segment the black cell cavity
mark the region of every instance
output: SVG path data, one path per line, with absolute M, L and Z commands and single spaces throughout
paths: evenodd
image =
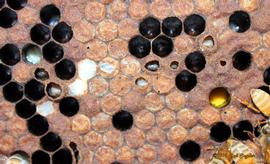
M 170 37 L 175 37 L 181 34 L 182 30 L 182 23 L 180 19 L 176 17 L 167 17 L 167 18 L 163 20 L 162 25 L 162 29 L 163 33 Z
M 75 73 L 76 73 L 76 69 L 75 65 L 71 60 L 67 59 L 63 59 L 63 60 L 56 64 L 55 66 L 55 70 L 57 77 L 63 80 L 68 80 L 74 77 Z
M 36 136 L 40 136 L 44 134 L 48 131 L 49 127 L 49 126 L 48 122 L 46 118 L 38 114 L 32 117 L 28 120 L 27 121 L 27 126 L 30 133 Z
M 242 33 L 246 31 L 250 28 L 251 23 L 249 14 L 247 12 L 243 11 L 236 11 L 230 16 L 229 21 L 229 25 L 232 30 L 236 32 Z
M 123 164 L 117 161 L 110 163 L 113 164 Z
M 233 67 L 240 71 L 242 71 L 246 69 L 251 65 L 252 55 L 248 52 L 243 51 L 239 51 L 233 55 L 232 59 Z
M 25 93 L 26 97 L 27 97 L 32 100 L 35 101 L 42 99 L 45 95 L 45 90 L 44 92 L 45 87 L 42 83 L 34 79 L 33 79 L 29 81 L 28 81 L 25 86 Z
M 140 22 L 139 29 L 140 33 L 145 37 L 149 39 L 153 39 L 154 38 L 160 34 L 160 24 L 159 20 L 155 19 L 157 18 L 150 17 L 145 18 L 141 23 Z
M 230 127 L 223 122 L 218 122 L 216 123 L 211 127 L 210 134 L 211 139 L 217 142 L 223 142 L 227 140 L 230 136 L 231 135 L 231 131 Z
M 264 91 L 270 95 L 270 90 L 268 86 L 261 86 L 257 89 L 260 89 Z
M 49 73 L 43 68 L 37 68 L 34 73 L 36 78 L 39 80 L 43 80 L 42 81 L 49 79 Z
M 39 23 L 32 27 L 31 32 L 30 30 L 30 34 L 32 41 L 40 45 L 42 45 L 50 40 L 51 37 L 50 30 L 47 26 L 44 25 Z
M 3 87 L 3 93 L 4 97 L 7 101 L 14 102 L 18 101 L 19 100 L 23 97 L 23 86 L 22 86 L 19 84 L 15 82 L 9 82 L 8 84 Z
M 187 141 L 181 145 L 179 152 L 180 155 L 182 159 L 186 160 L 187 161 L 191 161 L 189 162 L 196 160 L 198 158 L 199 158 L 201 152 L 201 148 L 199 144 L 193 141 L 189 140 Z
M 3 63 L 8 64 L 6 65 L 10 65 L 12 66 L 18 63 L 19 62 L 21 57 L 20 56 L 20 51 L 18 47 L 14 44 L 13 44 L 7 43 L 9 44 L 6 44 L 1 48 L 0 53 L 0 57 Z
M 26 99 L 24 99 L 22 100 L 16 104 L 15 108 L 16 110 L 17 115 L 21 117 L 22 118 L 26 119 L 34 115 L 36 111 L 36 106 L 35 104 L 31 102 Z
M 196 36 L 200 35 L 203 31 L 204 33 L 205 28 L 206 24 L 205 26 L 205 21 L 203 17 L 199 15 L 195 14 L 193 14 L 189 16 L 184 20 L 184 30 L 186 34 L 187 32 L 187 34 L 192 36 Z
M 52 41 L 50 42 L 43 47 L 43 56 L 47 61 L 51 63 L 55 63 L 62 59 L 64 55 L 64 50 L 62 46 Z
M 249 134 L 248 136 L 248 132 L 253 133 L 253 127 L 251 123 L 247 120 L 243 120 L 239 122 L 233 126 L 233 136 L 238 139 L 241 140 L 246 140 L 250 139 Z
M 45 6 L 41 9 L 40 14 L 40 18 L 43 23 L 48 25 L 50 26 L 54 26 L 58 24 L 60 19 L 60 11 L 55 5 L 51 4 Z
M 10 28 L 12 27 L 17 23 L 18 19 L 16 12 L 6 7 L 5 7 L 1 9 L 0 12 L 0 27 L 5 28 Z
M 206 62 L 204 55 L 200 52 L 198 51 L 197 51 L 190 53 L 185 59 L 185 64 L 187 68 L 191 71 L 195 73 L 197 73 L 201 71 L 205 68 Z
M 55 26 L 52 32 L 52 35 L 54 39 L 60 43 L 66 43 L 71 40 L 73 36 L 73 32 L 71 26 L 70 26 L 64 22 L 61 22 Z
M 62 99 L 61 98 L 59 105 L 60 112 L 64 115 L 69 117 L 73 116 L 78 113 L 79 109 L 79 104 L 78 100 L 73 97 L 66 97 Z
M 19 10 L 24 8 L 26 6 L 27 2 L 27 0 L 7 0 L 7 3 L 9 7 L 15 10 Z
M 147 56 L 150 53 L 151 47 L 150 41 L 149 41 L 143 37 L 138 35 L 136 36 L 131 39 L 130 39 L 128 47 L 129 48 L 129 52 L 134 56 L 138 58 L 142 58 Z
M 121 131 L 125 131 L 131 128 L 133 124 L 133 117 L 129 112 L 122 110 L 118 112 L 113 115 L 112 122 L 113 126 L 117 129 Z
M 52 159 L 52 163 L 55 164 L 72 164 L 72 155 L 71 151 L 67 148 L 63 148 L 59 150 L 53 154 Z
M 60 136 L 55 133 L 51 132 L 48 133 L 40 139 L 40 144 L 43 150 L 44 149 L 46 151 L 52 152 L 57 150 L 62 145 L 62 141 L 60 137 Z
M 264 71 L 263 76 L 264 82 L 268 85 L 270 85 L 270 67 L 269 67 Z
M 35 151 L 32 155 L 32 159 L 31 157 L 32 161 L 32 164 L 50 164 L 50 158 L 49 154 L 41 150 L 39 150 Z
M 150 71 L 155 72 L 159 69 L 160 66 L 159 61 L 155 60 L 151 61 L 150 61 L 145 64 L 145 68 Z
M 2 64 L 0 64 L 0 85 L 3 85 L 10 81 L 12 78 L 12 72 L 10 68 Z
M 188 92 L 194 88 L 196 86 L 197 82 L 197 78 L 195 74 L 188 72 L 190 71 L 184 70 L 177 75 L 175 80 L 176 86 L 180 91 Z
M 0 0 L 0 8 L 2 8 L 4 6 L 5 2 L 5 0 Z
M 161 57 L 165 57 L 169 55 L 172 51 L 174 46 L 173 43 L 173 41 L 169 38 L 163 35 L 159 36 L 152 42 L 152 49 L 153 53 Z
M 48 84 L 47 84 L 46 88 L 46 92 L 48 95 L 49 96 L 52 98 L 57 98 L 61 95 L 62 91 L 61 86 L 58 84 L 51 82 Z

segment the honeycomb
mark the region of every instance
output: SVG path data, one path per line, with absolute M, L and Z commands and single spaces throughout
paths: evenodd
M 270 0 L 264 0 L 91 0 L 0 0 L 0 150 L 0 164 L 51 164 L 134 164 L 141 163 L 164 164 L 182 164 L 187 163 L 208 164 L 218 149 L 228 140 L 233 138 L 247 145 L 252 145 L 258 161 L 264 157 L 257 145 L 250 139 L 251 135 L 258 136 L 258 122 L 266 119 L 262 114 L 254 112 L 239 102 L 238 98 L 251 103 L 250 89 L 258 88 L 270 94 Z M 265 160 L 261 163 L 270 162 Z

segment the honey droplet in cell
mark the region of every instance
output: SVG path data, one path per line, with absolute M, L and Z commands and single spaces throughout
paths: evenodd
M 230 103 L 230 95 L 226 88 L 222 87 L 218 87 L 216 88 L 215 88 L 210 92 L 209 97 L 209 102 L 213 107 L 218 108 L 222 108 L 226 106 Z

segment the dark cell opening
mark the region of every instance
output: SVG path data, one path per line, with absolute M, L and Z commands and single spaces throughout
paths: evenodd
M 48 122 L 46 118 L 38 114 L 32 117 L 28 120 L 27 121 L 27 125 L 29 132 L 36 136 L 40 136 L 44 134 L 48 131 L 49 127 L 49 126 Z
M 4 6 L 5 2 L 5 0 L 0 0 L 0 8 L 2 8 Z
M 125 131 L 131 128 L 133 124 L 133 116 L 131 115 L 132 114 L 126 111 L 122 110 L 114 114 L 112 119 L 112 123 L 114 127 L 115 128 L 121 131 Z
M 187 68 L 191 71 L 195 73 L 197 73 L 201 71 L 205 68 L 206 62 L 205 58 L 202 52 L 197 51 L 190 53 L 185 59 L 185 64 Z
M 220 60 L 220 65 L 222 66 L 224 66 L 228 63 L 226 61 L 222 60 Z
M 39 23 L 40 24 L 37 24 L 31 28 L 30 34 L 32 41 L 40 45 L 42 45 L 49 41 L 51 37 L 50 30 L 47 26 L 44 25 Z
M 238 139 L 241 140 L 246 140 L 250 139 L 249 135 L 248 134 L 249 131 L 252 135 L 253 131 L 253 127 L 251 123 L 249 123 L 251 122 L 247 120 L 243 120 L 239 122 L 233 126 L 233 136 Z
M 177 75 L 175 80 L 176 86 L 180 91 L 188 92 L 190 91 L 196 86 L 197 82 L 197 76 L 195 74 L 188 72 L 190 71 L 184 70 Z
M 176 17 L 168 17 L 164 19 L 162 23 L 162 29 L 163 33 L 170 37 L 175 37 L 181 34 L 182 30 L 182 23 L 180 19 Z
M 34 79 L 33 79 L 29 81 L 28 81 L 25 86 L 25 93 L 26 97 L 27 97 L 32 100 L 35 101 L 37 101 L 41 99 L 45 96 L 45 88 L 44 84 L 43 84 L 40 82 Z
M 193 36 L 197 36 L 204 32 L 206 26 L 205 23 L 206 25 L 204 18 L 202 16 L 195 14 L 193 14 L 189 16 L 184 20 L 184 29 L 185 33 L 187 33 L 189 35 Z
M 49 97 L 50 96 L 52 98 L 56 98 L 60 97 L 60 96 L 62 92 L 61 86 L 58 84 L 51 82 L 46 86 L 46 91 Z
M 72 164 L 72 155 L 71 151 L 67 148 L 63 148 L 59 150 L 53 154 L 52 159 L 52 163 L 55 164 Z
M 35 151 L 32 155 L 32 164 L 50 164 L 50 158 L 49 154 L 41 150 L 39 150 Z
M 231 131 L 230 127 L 223 122 L 218 122 L 216 123 L 211 127 L 210 134 L 211 139 L 217 142 L 223 142 L 227 140 L 231 135 Z
M 45 80 L 49 79 L 49 73 L 43 68 L 37 68 L 34 73 L 36 78 L 36 79 L 44 81 Z
M 14 102 L 18 101 L 19 100 L 23 97 L 23 86 L 22 86 L 19 84 L 15 82 L 9 82 L 8 84 L 3 87 L 3 93 L 4 97 L 7 101 Z
M 70 26 L 64 22 L 61 22 L 58 24 L 53 28 L 52 35 L 55 40 L 60 43 L 66 43 L 71 40 L 73 36 L 73 32 L 71 26 Z
M 169 38 L 163 35 L 161 35 L 157 37 L 152 43 L 152 49 L 153 53 L 159 56 L 160 57 L 165 57 L 169 55 L 172 51 L 174 46 L 173 43 L 173 41 Z
M 6 7 L 5 7 L 1 9 L 0 12 L 0 27 L 5 28 L 10 28 L 12 27 L 17 23 L 18 19 L 16 12 Z
M 138 58 L 142 58 L 147 56 L 148 55 L 149 55 L 151 48 L 151 46 L 150 41 L 149 41 L 143 37 L 141 36 L 136 36 L 131 39 L 130 39 L 128 47 L 129 48 L 129 52 L 134 56 Z
M 9 7 L 15 10 L 19 10 L 24 8 L 27 4 L 27 0 L 7 0 L 7 3 Z
M 41 62 L 42 58 L 42 53 L 40 47 L 36 45 L 30 43 L 28 44 L 27 44 L 23 47 L 22 52 L 23 59 L 26 63 L 31 64 L 39 64 Z
M 159 66 L 159 61 L 155 60 L 151 61 L 150 61 L 145 64 L 145 68 L 150 71 L 155 72 L 159 69 L 160 65 Z
M 172 61 L 170 65 L 170 68 L 173 69 L 177 69 L 179 65 L 179 62 L 177 61 Z
M 76 73 L 76 69 L 75 65 L 71 60 L 67 59 L 63 59 L 63 60 L 56 64 L 55 67 L 55 72 L 58 78 L 62 79 L 63 80 L 68 80 L 74 77 L 75 73 Z
M 183 159 L 190 162 L 196 160 L 198 158 L 199 158 L 201 152 L 201 148 L 199 144 L 193 141 L 189 140 L 187 141 L 181 145 L 179 152 L 182 159 Z
M 117 161 L 110 163 L 113 164 L 123 164 Z
M 50 42 L 43 47 L 43 56 L 47 61 L 51 63 L 55 63 L 62 59 L 64 55 L 64 50 L 62 46 L 52 41 Z
M 16 157 L 19 157 L 26 161 L 27 161 L 26 164 L 28 161 L 29 164 L 29 157 L 28 153 L 27 153 L 24 151 L 20 150 L 16 150 L 16 151 L 11 153 L 10 156 L 11 158 L 12 156 L 16 158 L 12 158 L 14 159 L 18 159 Z M 12 162 L 8 162 L 6 163 L 13 164 L 13 162 Z
M 7 64 L 8 65 L 12 65 L 10 66 L 17 64 L 20 60 L 20 51 L 18 47 L 14 44 L 8 44 L 10 43 L 6 44 L 1 48 L 0 53 L 0 57 L 3 63 Z
M 60 11 L 55 5 L 51 4 L 45 6 L 41 9 L 40 14 L 40 18 L 43 23 L 48 25 L 50 26 L 54 26 L 58 24 L 60 20 Z
M 270 95 L 270 88 L 267 86 L 261 86 L 257 89 L 260 89 L 264 91 Z
M 44 149 L 46 151 L 52 152 L 57 150 L 62 145 L 62 141 L 60 137 L 60 136 L 53 132 L 50 132 L 48 133 L 40 139 L 40 144 L 43 150 Z
M 160 34 L 160 24 L 159 20 L 155 19 L 157 18 L 150 17 L 145 18 L 141 23 L 140 22 L 139 29 L 140 33 L 145 37 L 149 39 L 153 39 L 154 38 Z
M 60 112 L 64 115 L 69 117 L 73 116 L 78 113 L 79 109 L 79 104 L 78 100 L 73 97 L 66 97 L 62 99 L 61 99 L 59 103 L 59 106 Z
M 264 71 L 263 76 L 264 82 L 268 85 L 270 85 L 270 67 L 269 67 Z
M 232 30 L 236 32 L 242 33 L 246 31 L 250 28 L 251 22 L 250 17 L 248 13 L 244 11 L 236 11 L 230 16 L 229 21 L 229 25 Z
M 238 70 L 241 71 L 245 70 L 245 69 L 249 68 L 250 64 L 251 66 L 252 55 L 248 52 L 243 51 L 239 51 L 233 55 L 232 59 L 233 67 Z
M 15 108 L 16 110 L 16 114 L 22 118 L 26 119 L 34 115 L 36 111 L 36 106 L 35 104 L 31 102 L 26 99 L 24 99 L 22 100 L 16 104 Z
M 0 85 L 3 85 L 10 81 L 12 78 L 12 72 L 10 68 L 2 64 L 0 64 Z

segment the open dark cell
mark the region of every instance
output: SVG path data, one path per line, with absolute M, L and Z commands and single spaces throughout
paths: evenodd
M 27 4 L 27 0 L 6 0 L 7 3 L 9 7 L 15 10 L 19 10 L 24 8 Z
M 261 86 L 257 88 L 260 89 L 264 91 L 270 95 L 270 88 L 267 86 Z
M 78 100 L 73 97 L 66 97 L 62 99 L 61 99 L 59 103 L 59 106 L 60 112 L 64 115 L 69 117 L 73 116 L 78 113 L 79 109 L 79 104 Z
M 160 66 L 159 61 L 155 60 L 151 60 L 153 61 L 150 61 L 145 64 L 145 68 L 150 71 L 152 72 L 156 72 L 159 68 Z
M 75 73 L 76 73 L 76 69 L 75 65 L 71 60 L 67 59 L 63 59 L 63 60 L 56 64 L 55 67 L 55 72 L 58 78 L 62 79 L 63 80 L 68 80 L 74 77 Z
M 30 33 L 30 34 L 32 41 L 40 45 L 42 45 L 49 41 L 51 37 L 50 30 L 47 26 L 44 25 L 39 23 L 40 24 L 37 24 L 31 28 Z
M 53 29 L 52 34 L 53 38 L 60 43 L 66 43 L 71 40 L 73 36 L 73 32 L 71 26 L 68 25 L 68 24 L 64 22 L 60 22 L 60 23 L 56 25 Z
M 34 73 L 36 78 L 36 79 L 44 81 L 45 80 L 49 79 L 49 73 L 43 68 L 37 68 Z
M 35 104 L 31 102 L 26 99 L 24 99 L 22 100 L 16 104 L 15 108 L 16 110 L 16 114 L 22 118 L 26 119 L 34 115 L 36 111 L 36 106 Z
M 154 38 L 160 34 L 160 24 L 159 20 L 155 19 L 157 18 L 150 17 L 145 18 L 141 23 L 140 22 L 139 29 L 140 33 L 145 37 L 149 39 L 153 39 Z
M 27 44 L 23 47 L 22 52 L 22 56 L 25 63 L 26 61 L 26 63 L 35 65 L 40 63 L 42 59 L 42 53 L 40 47 L 34 44 L 28 43 L 30 44 Z
M 10 28 L 12 27 L 17 23 L 18 19 L 16 12 L 6 7 L 5 7 L 1 9 L 0 12 L 0 27 L 5 28 Z
M 182 23 L 180 19 L 176 17 L 168 17 L 164 19 L 162 23 L 162 29 L 163 33 L 170 37 L 175 37 L 181 34 L 182 30 Z
M 264 82 L 268 85 L 270 85 L 270 67 L 269 67 L 266 69 L 265 70 L 263 74 L 263 76 Z
M 43 47 L 43 56 L 47 61 L 51 63 L 55 63 L 62 59 L 64 55 L 64 50 L 62 46 L 52 41 L 50 42 Z
M 142 58 L 147 56 L 150 53 L 151 47 L 150 41 L 141 36 L 138 35 L 136 36 L 131 39 L 130 39 L 128 47 L 129 48 L 129 52 L 134 56 L 138 58 Z
M 246 31 L 250 28 L 251 24 L 251 22 L 250 17 L 248 13 L 244 11 L 235 11 L 229 18 L 229 25 L 232 30 L 236 32 L 242 33 Z
M 10 68 L 9 67 L 2 64 L 0 64 L 0 85 L 3 85 L 10 81 L 12 78 L 12 72 Z
M 61 96 L 62 90 L 60 85 L 53 82 L 49 82 L 51 83 L 47 84 L 46 88 L 46 92 L 48 95 L 49 96 L 52 98 L 57 98 Z
M 190 71 L 184 70 L 183 71 L 179 73 L 176 77 L 175 82 L 177 88 L 181 91 L 188 92 L 190 91 L 196 86 L 197 82 L 197 76 L 195 74 L 188 72 Z
M 181 145 L 179 152 L 180 155 L 182 159 L 187 160 L 185 161 L 190 161 L 190 162 L 195 160 L 200 157 L 201 152 L 201 148 L 199 144 L 191 140 L 189 140 L 185 142 Z
M 19 100 L 23 97 L 23 86 L 22 86 L 19 84 L 15 82 L 10 82 L 4 86 L 3 89 L 3 94 L 5 99 L 10 102 L 15 102 Z
M 190 53 L 185 59 L 185 64 L 187 68 L 191 71 L 195 73 L 197 73 L 201 71 L 205 68 L 206 62 L 204 55 L 200 52 L 198 51 L 197 51 Z
M 233 67 L 238 70 L 241 71 L 245 70 L 245 69 L 249 68 L 249 67 L 251 64 L 252 56 L 249 52 L 243 51 L 239 51 L 233 55 L 232 59 Z
M 205 23 L 206 25 L 204 18 L 202 16 L 195 14 L 193 14 L 189 16 L 184 20 L 184 29 L 185 33 L 187 33 L 189 35 L 193 36 L 197 36 L 201 34 L 203 32 L 204 32 L 206 26 Z
M 215 123 L 211 128 L 210 133 L 210 138 L 215 141 L 218 142 L 223 142 L 227 140 L 231 135 L 231 131 L 230 127 L 223 122 L 219 122 Z
M 25 84 L 25 93 L 26 97 L 27 97 L 32 100 L 35 101 L 37 101 L 41 99 L 45 96 L 45 88 L 44 84 L 43 84 L 40 82 L 34 79 L 33 79 L 29 81 Z
M 5 2 L 5 0 L 0 0 L 0 8 L 2 8 L 4 6 Z
M 59 150 L 52 155 L 52 163 L 55 164 L 72 164 L 72 155 L 71 151 L 67 148 L 63 148 Z
M 123 164 L 117 161 L 110 163 L 113 164 Z
M 179 64 L 179 62 L 177 61 L 172 61 L 170 64 L 170 68 L 174 70 L 178 68 Z
M 38 114 L 32 117 L 28 120 L 27 121 L 27 126 L 30 133 L 36 136 L 40 136 L 44 134 L 48 131 L 49 127 L 49 126 L 48 122 L 46 118 Z
M 173 43 L 173 41 L 169 38 L 163 35 L 161 35 L 157 37 L 152 43 L 152 49 L 153 53 L 159 56 L 160 57 L 165 57 L 169 55 L 172 51 L 174 46 Z
M 253 131 L 253 127 L 251 123 L 249 123 L 251 122 L 247 120 L 243 120 L 239 122 L 233 126 L 233 136 L 238 139 L 241 140 L 246 140 L 250 139 L 249 135 L 248 134 L 249 131 L 252 135 Z
M 62 145 L 62 141 L 60 137 L 60 136 L 55 133 L 51 132 L 48 133 L 40 139 L 40 144 L 43 150 L 44 149 L 46 151 L 52 152 L 57 150 Z
M 0 57 L 3 63 L 7 64 L 8 65 L 12 65 L 10 66 L 17 64 L 20 60 L 21 56 L 20 58 L 20 51 L 18 47 L 14 44 L 7 43 L 9 44 L 5 44 L 0 50 Z
M 120 110 L 120 111 L 114 114 L 112 119 L 112 123 L 114 127 L 115 128 L 121 131 L 125 131 L 131 128 L 133 124 L 133 117 L 129 112 L 122 110 Z
M 58 24 L 60 20 L 60 11 L 55 5 L 51 4 L 45 6 L 41 9 L 40 14 L 40 18 L 43 23 L 48 25 L 50 26 L 54 26 Z
M 41 150 L 39 150 L 35 151 L 32 155 L 31 160 L 32 158 L 32 164 L 50 164 L 50 158 L 49 154 Z

